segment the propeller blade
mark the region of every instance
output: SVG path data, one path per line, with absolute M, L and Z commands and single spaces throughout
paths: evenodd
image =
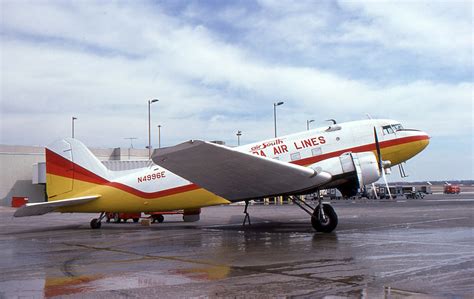
M 382 172 L 382 160 L 380 146 L 377 133 L 376 130 L 375 126 L 374 128 L 374 136 L 376 149 L 377 155 L 378 167 L 381 174 Z

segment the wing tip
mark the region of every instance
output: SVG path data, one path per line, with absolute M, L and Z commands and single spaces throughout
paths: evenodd
M 49 211 L 41 210 L 39 213 L 38 210 L 34 209 L 30 206 L 25 205 L 17 209 L 13 215 L 15 218 L 21 217 L 36 216 L 43 215 L 52 211 L 53 210 L 47 210 Z

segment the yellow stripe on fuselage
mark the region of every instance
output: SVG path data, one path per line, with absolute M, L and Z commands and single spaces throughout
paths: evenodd
M 57 211 L 62 212 L 100 212 L 104 211 L 117 212 L 129 212 L 134 213 L 143 212 L 166 211 L 181 209 L 193 209 L 208 206 L 224 204 L 229 204 L 229 201 L 210 192 L 202 188 L 178 193 L 161 197 L 148 199 L 130 193 L 117 188 L 106 185 L 100 185 L 77 180 L 74 180 L 74 191 L 62 194 L 48 200 L 52 201 L 93 194 L 101 194 L 100 198 L 85 204 L 75 206 L 59 208 Z M 70 178 L 66 178 L 49 174 L 46 176 L 54 176 L 55 184 L 63 184 L 66 186 L 70 185 Z

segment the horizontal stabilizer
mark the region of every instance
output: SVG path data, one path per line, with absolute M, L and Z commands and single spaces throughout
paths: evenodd
M 35 203 L 31 203 L 17 209 L 15 213 L 14 212 L 14 217 L 21 217 L 38 215 L 42 215 L 47 213 L 52 212 L 57 208 L 76 205 L 83 204 L 93 200 L 98 199 L 101 195 L 93 195 L 91 196 L 87 196 L 67 199 L 47 202 Z
M 190 181 L 209 191 L 214 193 L 228 200 L 233 201 L 267 197 L 275 195 L 288 194 L 310 189 L 325 183 L 331 179 L 331 175 L 324 172 L 318 173 L 310 168 L 255 155 L 212 143 L 194 140 L 171 147 L 155 150 L 152 156 L 153 162 Z

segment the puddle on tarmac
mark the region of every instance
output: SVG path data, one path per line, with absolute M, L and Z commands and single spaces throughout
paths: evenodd
M 93 275 L 89 276 L 69 277 L 46 278 L 44 286 L 44 296 L 47 297 L 75 294 L 76 293 L 83 293 L 94 290 L 90 283 L 102 277 L 98 275 Z
M 172 272 L 180 274 L 191 279 L 196 280 L 202 280 L 207 281 L 218 280 L 226 278 L 229 276 L 231 269 L 227 266 L 211 266 L 207 267 L 204 267 L 184 269 L 176 270 Z
M 120 290 L 161 286 L 178 285 L 192 282 L 194 279 L 178 274 L 171 274 L 168 272 L 140 272 L 136 273 L 125 273 L 118 275 L 111 276 L 97 275 L 73 277 L 45 278 L 44 287 L 44 297 L 60 296 L 93 292 Z

